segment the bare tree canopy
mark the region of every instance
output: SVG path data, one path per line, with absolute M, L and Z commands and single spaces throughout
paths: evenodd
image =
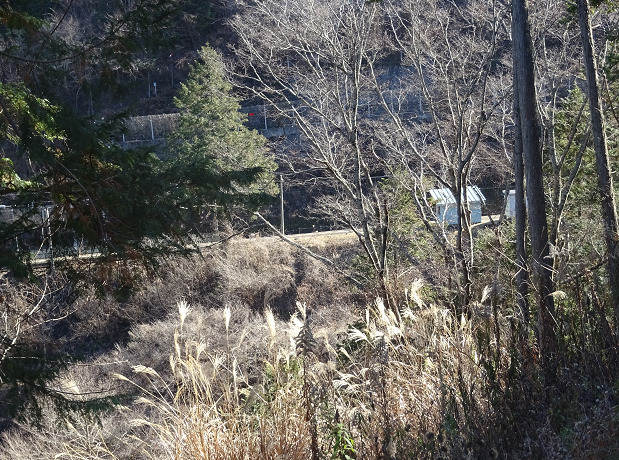
M 506 48 L 499 46 L 507 37 L 504 8 L 493 2 L 471 2 L 463 7 L 454 2 L 424 2 L 308 1 L 287 1 L 240 2 L 240 14 L 231 22 L 240 39 L 236 51 L 235 73 L 245 88 L 268 103 L 297 126 L 302 136 L 286 149 L 296 155 L 294 161 L 328 182 L 335 193 L 323 196 L 320 202 L 323 210 L 356 232 L 385 295 L 388 291 L 389 268 L 388 253 L 393 240 L 412 236 L 400 234 L 390 219 L 395 197 L 387 191 L 397 181 L 399 191 L 415 197 L 417 213 L 456 271 L 454 288 L 463 293 L 463 304 L 469 303 L 473 254 L 466 189 L 472 178 L 494 175 L 503 182 L 510 157 L 504 141 L 509 109 L 509 62 Z M 436 217 L 426 194 L 429 188 L 446 187 L 455 195 L 459 226 L 455 243 L 444 231 L 429 224 Z

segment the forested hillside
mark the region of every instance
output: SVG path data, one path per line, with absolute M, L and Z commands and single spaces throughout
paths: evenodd
M 619 449 L 619 235 L 616 211 L 618 18 L 615 1 L 437 0 L 6 0 L 0 7 L 0 300 L 0 458 L 349 459 L 615 458 Z

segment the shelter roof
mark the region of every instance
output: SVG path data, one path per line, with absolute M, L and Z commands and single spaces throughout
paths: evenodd
M 455 204 L 456 201 L 454 196 L 450 189 L 446 188 L 442 188 L 436 189 L 429 190 L 430 196 L 439 204 Z M 483 194 L 480 189 L 476 186 L 466 186 L 466 193 L 469 203 L 476 202 L 485 203 L 485 198 Z

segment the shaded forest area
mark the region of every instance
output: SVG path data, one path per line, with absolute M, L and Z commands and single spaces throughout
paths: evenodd
M 615 458 L 619 449 L 619 239 L 616 208 L 618 18 L 615 1 L 361 0 L 82 0 L 5 1 L 0 7 L 0 326 L 0 458 L 350 459 L 566 459 Z M 291 227 L 334 228 L 337 232 L 291 235 Z M 477 184 L 495 199 L 472 203 Z M 165 126 L 156 139 L 153 118 Z M 146 139 L 133 142 L 137 130 L 147 131 Z

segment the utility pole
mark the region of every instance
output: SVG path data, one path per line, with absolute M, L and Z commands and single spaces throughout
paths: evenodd
M 283 186 L 284 182 L 283 181 L 283 174 L 280 174 L 280 220 L 281 218 L 280 228 L 281 234 L 285 234 L 285 227 L 284 222 L 285 224 L 284 215 L 284 203 Z

